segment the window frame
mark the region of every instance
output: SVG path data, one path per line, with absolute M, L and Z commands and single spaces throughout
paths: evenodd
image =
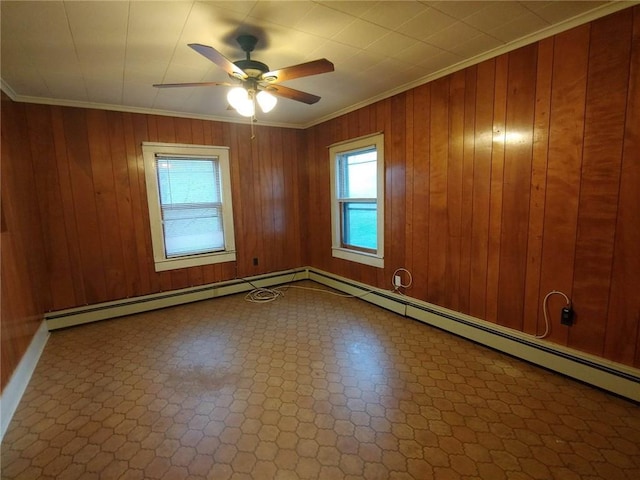
M 236 256 L 229 160 L 229 147 L 151 142 L 143 142 L 142 146 L 147 194 L 150 227 L 155 271 L 157 272 L 189 267 L 213 264 L 232 261 L 236 261 Z M 222 207 L 222 217 L 224 237 L 224 250 L 206 253 L 167 257 L 165 253 L 165 242 L 160 201 L 160 195 L 156 165 L 156 155 L 183 157 L 187 159 L 192 158 L 210 158 L 214 157 L 218 159 Z
M 332 256 L 338 258 L 384 269 L 384 133 L 377 133 L 341 142 L 329 146 L 331 189 L 331 219 L 332 241 Z M 339 169 L 338 164 L 342 156 L 374 147 L 376 151 L 376 168 L 377 180 L 376 184 L 377 238 L 377 246 L 374 251 L 364 248 L 344 244 L 342 240 L 343 212 L 342 206 L 348 203 L 356 203 L 365 201 L 369 204 L 371 199 L 349 199 L 345 203 L 345 199 L 338 198 L 339 184 Z

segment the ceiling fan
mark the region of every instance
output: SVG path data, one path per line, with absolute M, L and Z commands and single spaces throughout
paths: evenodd
M 233 79 L 238 83 L 218 82 L 207 82 L 160 84 L 153 84 L 154 87 L 163 88 L 209 86 L 225 86 L 236 87 L 229 91 L 227 98 L 231 106 L 244 116 L 251 117 L 255 115 L 255 102 L 266 113 L 274 107 L 277 101 L 276 96 L 286 98 L 308 104 L 314 104 L 320 100 L 319 96 L 280 85 L 284 81 L 334 71 L 334 65 L 326 59 L 320 59 L 271 71 L 267 65 L 256 60 L 251 59 L 250 54 L 259 40 L 253 35 L 244 34 L 237 37 L 237 41 L 242 49 L 246 54 L 246 58 L 232 62 L 211 46 L 194 43 L 187 45 L 220 67 Z

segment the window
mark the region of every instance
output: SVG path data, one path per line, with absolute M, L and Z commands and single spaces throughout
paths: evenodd
M 231 261 L 235 260 L 235 249 L 233 219 L 231 200 L 228 149 L 223 147 L 153 143 L 143 142 L 143 149 L 151 231 L 156 271 Z
M 382 268 L 383 266 L 384 214 L 384 159 L 383 134 L 378 134 L 336 144 L 330 147 L 331 168 L 332 222 L 332 256 Z

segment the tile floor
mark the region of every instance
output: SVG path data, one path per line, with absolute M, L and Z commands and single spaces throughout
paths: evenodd
M 284 297 L 267 304 L 248 303 L 239 295 L 54 332 L 1 446 L 2 479 L 439 479 L 611 479 L 640 479 L 640 406 L 359 301 L 300 289 L 288 289 Z

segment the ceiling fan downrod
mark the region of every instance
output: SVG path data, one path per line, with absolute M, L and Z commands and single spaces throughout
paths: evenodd
M 241 69 L 252 79 L 259 79 L 261 75 L 269 71 L 269 67 L 264 63 L 251 59 L 250 54 L 253 51 L 258 40 L 254 35 L 240 35 L 236 39 L 244 52 L 246 52 L 246 59 L 232 62 Z M 237 78 L 235 74 L 231 77 Z

